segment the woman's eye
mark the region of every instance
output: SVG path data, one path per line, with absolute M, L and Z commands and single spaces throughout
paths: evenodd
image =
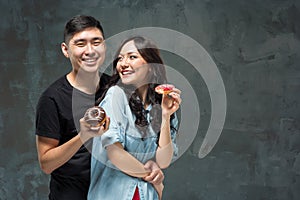
M 131 54 L 130 59 L 136 59 L 138 57 L 134 55 L 132 55 Z

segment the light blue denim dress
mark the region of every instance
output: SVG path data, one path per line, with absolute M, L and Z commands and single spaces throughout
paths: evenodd
M 94 137 L 93 142 L 91 168 L 91 182 L 88 195 L 88 200 L 132 200 L 136 187 L 138 187 L 141 200 L 159 200 L 158 195 L 152 184 L 149 183 L 140 178 L 130 176 L 117 169 L 110 161 L 107 157 L 105 147 L 114 143 L 119 142 L 123 145 L 124 149 L 136 158 L 142 163 L 145 163 L 149 160 L 155 158 L 155 152 L 157 148 L 157 135 L 149 125 L 150 135 L 142 139 L 140 131 L 135 126 L 135 117 L 130 109 L 127 98 L 123 90 L 118 86 L 113 86 L 108 91 L 104 99 L 100 104 L 104 109 L 111 120 L 109 130 L 100 137 Z M 171 121 L 171 134 L 174 152 L 173 160 L 177 156 L 178 152 L 176 144 L 176 131 L 178 127 L 178 121 L 176 116 Z M 150 105 L 146 110 L 151 110 L 152 106 Z M 150 123 L 151 120 L 148 113 L 148 120 Z

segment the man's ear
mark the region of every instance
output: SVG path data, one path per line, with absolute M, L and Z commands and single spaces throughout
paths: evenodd
M 61 45 L 61 48 L 62 52 L 66 58 L 69 58 L 68 49 L 68 48 L 67 44 L 63 42 Z

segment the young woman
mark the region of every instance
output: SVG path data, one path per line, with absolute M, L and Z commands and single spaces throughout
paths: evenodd
M 151 41 L 146 38 L 138 36 L 128 39 L 122 44 L 117 52 L 117 56 L 113 64 L 113 75 L 112 80 L 107 86 L 107 91 L 104 98 L 100 99 L 101 103 L 99 104 L 107 113 L 110 118 L 110 123 L 109 130 L 100 137 L 94 138 L 92 153 L 91 174 L 91 183 L 89 191 L 88 199 L 123 200 L 141 199 L 142 200 L 152 200 L 161 199 L 163 186 L 157 184 L 144 181 L 143 177 L 147 176 L 149 172 L 144 166 L 147 161 L 154 160 L 161 169 L 165 168 L 169 166 L 173 158 L 177 155 L 176 138 L 176 133 L 178 126 L 178 122 L 175 113 L 178 109 L 181 102 L 180 91 L 175 87 L 172 92 L 167 95 L 162 95 L 155 92 L 155 86 L 162 84 L 167 83 L 165 68 L 157 48 Z

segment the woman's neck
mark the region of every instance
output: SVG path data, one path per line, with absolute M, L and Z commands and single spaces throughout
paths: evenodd
M 73 87 L 85 93 L 90 94 L 94 94 L 97 90 L 99 86 L 100 78 L 99 74 L 97 73 L 87 73 L 80 71 L 82 72 L 78 73 L 73 70 L 68 74 L 67 75 L 67 79 Z
M 144 85 L 140 87 L 137 89 L 137 92 L 143 103 L 145 110 L 149 105 L 149 104 L 146 98 L 147 98 L 148 86 L 149 85 Z

